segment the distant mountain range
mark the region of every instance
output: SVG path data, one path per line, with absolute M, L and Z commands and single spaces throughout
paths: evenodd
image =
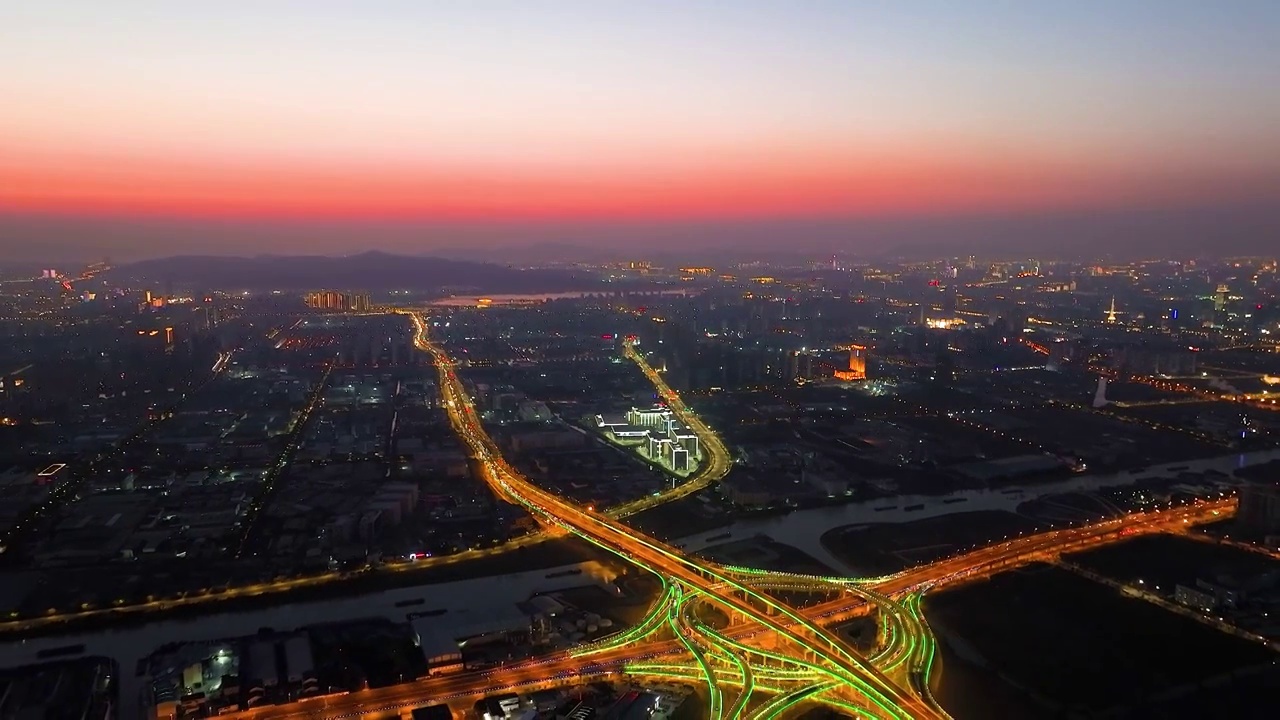
M 1079 210 L 890 217 L 791 219 L 600 229 L 600 242 L 550 242 L 513 244 L 498 250 L 486 243 L 433 250 L 439 256 L 465 260 L 483 259 L 488 252 L 513 263 L 582 262 L 645 260 L 669 267 L 687 263 L 722 267 L 730 263 L 758 261 L 782 264 L 802 264 L 835 256 L 847 261 L 926 260 L 975 254 L 987 258 L 1038 258 L 1088 261 L 1103 258 L 1122 261 L 1150 258 L 1208 258 L 1255 254 L 1272 255 L 1280 229 L 1280 200 L 1266 202 L 1244 201 L 1228 205 Z M 1273 183 L 1280 199 L 1280 180 Z
M 487 293 L 522 293 L 597 289 L 600 283 L 588 274 L 564 270 L 522 269 L 497 264 L 440 258 L 398 255 L 372 251 L 356 255 L 340 257 L 314 256 L 257 256 L 253 257 L 179 256 L 146 260 L 117 267 L 107 277 L 138 282 L 165 283 L 201 289 L 293 290 L 326 288 L 347 290 L 362 289 L 373 291 L 400 289 L 434 291 L 450 288 Z
M 554 263 L 581 263 L 598 264 L 636 259 L 634 248 L 593 246 L 585 244 L 546 242 L 542 243 L 505 245 L 496 247 L 480 246 L 461 246 L 443 247 L 432 251 L 432 255 L 443 258 L 479 262 L 488 257 L 499 256 L 510 262 L 531 264 Z M 653 260 L 651 252 L 642 259 Z

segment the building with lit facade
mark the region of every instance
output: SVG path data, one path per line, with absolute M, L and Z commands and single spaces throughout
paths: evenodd
M 836 370 L 834 374 L 835 378 L 840 380 L 847 381 L 865 380 L 867 376 L 866 373 L 866 347 L 861 345 L 854 344 L 849 346 L 849 360 L 847 370 Z
M 373 308 L 369 293 L 352 293 L 327 290 L 308 293 L 303 299 L 307 306 L 315 309 L 335 311 L 369 312 Z
M 627 422 L 632 425 L 644 427 L 660 427 L 665 431 L 670 430 L 675 421 L 673 413 L 667 408 L 660 405 L 645 409 L 632 408 L 626 415 Z
M 623 418 L 607 418 L 601 414 L 595 417 L 599 428 L 617 442 L 636 446 L 641 454 L 651 460 L 659 462 L 678 473 L 686 473 L 696 469 L 697 461 L 701 459 L 701 451 L 699 439 L 696 434 L 679 423 L 670 409 L 662 406 L 656 406 L 649 408 L 631 408 Z

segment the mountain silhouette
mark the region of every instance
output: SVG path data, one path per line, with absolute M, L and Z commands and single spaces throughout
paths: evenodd
M 169 283 L 200 289 L 293 290 L 326 288 L 379 290 L 400 289 L 431 291 L 454 288 L 468 288 L 480 292 L 541 292 L 594 289 L 600 282 L 586 274 L 562 270 L 524 269 L 490 263 L 390 254 L 378 250 L 343 257 L 263 255 L 252 257 L 201 256 L 191 255 L 144 260 L 115 268 L 108 275 L 114 279 L 138 282 Z

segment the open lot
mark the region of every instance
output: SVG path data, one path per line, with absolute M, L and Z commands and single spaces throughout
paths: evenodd
M 934 675 L 938 679 L 934 687 L 934 694 L 940 703 L 955 720 L 1042 720 L 1045 716 L 1045 710 L 1016 688 L 1003 681 L 993 669 L 966 662 L 946 642 L 938 644 Z
M 697 553 L 702 557 L 717 563 L 769 570 L 811 574 L 828 575 L 835 574 L 834 570 L 797 548 L 777 542 L 766 536 L 754 536 L 709 547 Z
M 1241 579 L 1280 570 L 1280 563 L 1265 555 L 1179 536 L 1162 534 L 1134 538 L 1125 542 L 1070 555 L 1068 559 L 1095 572 L 1127 584 L 1132 584 L 1140 580 L 1161 589 L 1170 589 L 1176 584 L 1193 585 L 1197 579 L 1227 576 Z
M 571 538 L 558 538 L 505 552 L 460 562 L 404 571 L 358 572 L 329 582 L 291 591 L 288 595 L 291 602 L 304 602 L 396 588 L 449 582 L 536 569 L 556 567 L 601 558 L 600 551 L 587 543 Z M 242 595 L 193 604 L 120 615 L 111 620 L 113 628 L 144 624 L 170 618 L 197 618 L 215 612 L 231 612 L 268 606 L 279 602 L 281 595 Z M 84 587 L 107 587 L 111 584 L 145 587 L 148 578 L 141 575 L 122 576 L 109 568 L 103 568 L 88 576 L 89 570 L 78 571 L 82 585 L 71 585 L 71 572 L 39 576 L 36 591 L 51 593 L 66 586 L 74 590 Z M 4 634 L 5 640 L 37 635 L 66 634 L 102 627 L 103 619 L 93 616 L 70 619 L 57 625 L 33 630 L 12 630 Z
M 848 526 L 831 530 L 823 535 L 822 543 L 834 554 L 847 564 L 867 575 L 884 575 L 942 558 L 973 547 L 985 545 L 1008 536 L 1035 530 L 1034 522 L 1013 513 L 1002 511 L 978 511 L 952 514 L 905 523 Z
M 1109 588 L 1056 568 L 1039 565 L 930 597 L 925 609 L 933 627 L 971 663 L 979 657 L 988 667 L 1042 706 L 1041 717 L 1056 717 L 1068 712 L 1094 715 L 1113 708 L 1119 717 L 1143 717 L 1143 710 L 1167 692 L 1196 692 L 1205 681 L 1230 682 L 1223 678 L 1235 671 L 1272 663 L 1276 655 L 1265 647 L 1225 634 L 1141 600 L 1123 597 Z
M 1180 433 L 1171 433 L 1143 424 L 1114 419 L 1102 413 L 1060 405 L 1016 407 L 991 416 L 980 416 L 975 420 L 1002 435 L 1035 443 L 1042 451 L 1079 457 L 1093 469 L 1137 467 L 1219 455 L 1223 452 L 1220 446 Z
M 703 491 L 672 502 L 668 502 L 646 510 L 626 520 L 627 524 L 663 540 L 672 540 L 701 533 L 732 524 L 734 517 L 726 512 L 721 504 L 704 500 L 710 491 Z
M 939 464 L 1014 456 L 1035 450 L 1029 444 L 1015 439 L 999 436 L 981 428 L 979 424 L 984 413 L 977 411 L 959 411 L 953 417 L 927 412 L 913 416 L 909 415 L 893 418 L 895 422 L 922 433 L 926 433 L 948 451 L 939 454 Z
M 609 618 L 621 627 L 633 626 L 639 623 L 660 595 L 662 587 L 656 577 L 644 572 L 633 572 L 618 578 L 614 581 L 625 591 L 620 596 L 607 592 L 598 585 L 589 585 L 557 591 L 551 594 L 576 609 Z
M 1193 691 L 1155 703 L 1152 707 L 1146 708 L 1139 717 L 1152 720 L 1201 720 L 1205 718 L 1231 718 L 1237 720 L 1269 720 L 1275 716 L 1275 689 L 1280 686 L 1280 667 L 1274 665 L 1257 667 L 1255 672 L 1244 672 L 1236 674 L 1227 681 L 1220 684 L 1208 684 Z

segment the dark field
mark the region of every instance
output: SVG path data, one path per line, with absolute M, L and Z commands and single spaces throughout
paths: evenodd
M 715 545 L 698 552 L 699 556 L 718 563 L 760 569 L 789 572 L 822 575 L 832 575 L 836 572 L 801 550 L 791 546 L 777 542 L 766 536 L 761 535 Z
M 439 566 L 425 566 L 419 570 L 362 572 L 325 584 L 274 594 L 231 597 L 171 608 L 102 616 L 73 617 L 62 623 L 43 627 L 37 630 L 14 630 L 7 632 L 0 625 L 0 635 L 7 639 L 100 630 L 106 627 L 126 627 L 169 619 L 197 619 L 208 614 L 249 610 L 286 602 L 310 602 L 398 588 L 428 585 L 544 568 L 550 568 L 596 559 L 609 559 L 593 546 L 571 537 L 554 539 L 490 556 Z M 114 571 L 103 570 L 108 576 Z
M 701 533 L 732 524 L 733 517 L 718 510 L 698 499 L 699 493 L 675 501 L 665 503 L 625 519 L 628 525 L 664 541 L 668 541 Z
M 1135 584 L 1140 578 L 1146 584 L 1171 591 L 1175 584 L 1193 585 L 1198 578 L 1212 579 L 1221 575 L 1243 578 L 1280 569 L 1280 563 L 1264 555 L 1178 536 L 1161 534 L 1134 538 L 1128 541 L 1066 556 L 1070 561 L 1106 576 L 1127 584 Z
M 1008 685 L 1040 706 L 1040 717 L 1059 717 L 1071 712 L 1089 716 L 1108 710 L 1118 711 L 1117 717 L 1137 717 L 1169 692 L 1199 693 L 1202 684 L 1243 669 L 1272 663 L 1277 655 L 1264 647 L 1220 632 L 1140 600 L 1123 597 L 1110 588 L 1042 564 L 933 596 L 925 610 L 935 630 L 967 663 L 975 663 L 975 654 Z M 969 718 L 992 717 L 972 713 Z
M 905 523 L 862 525 L 833 529 L 822 536 L 822 543 L 835 555 L 850 566 L 869 576 L 888 574 L 929 562 L 978 546 L 983 546 L 1012 535 L 1033 531 L 1036 527 L 1033 522 L 1012 513 L 1003 511 L 976 511 L 941 516 Z

